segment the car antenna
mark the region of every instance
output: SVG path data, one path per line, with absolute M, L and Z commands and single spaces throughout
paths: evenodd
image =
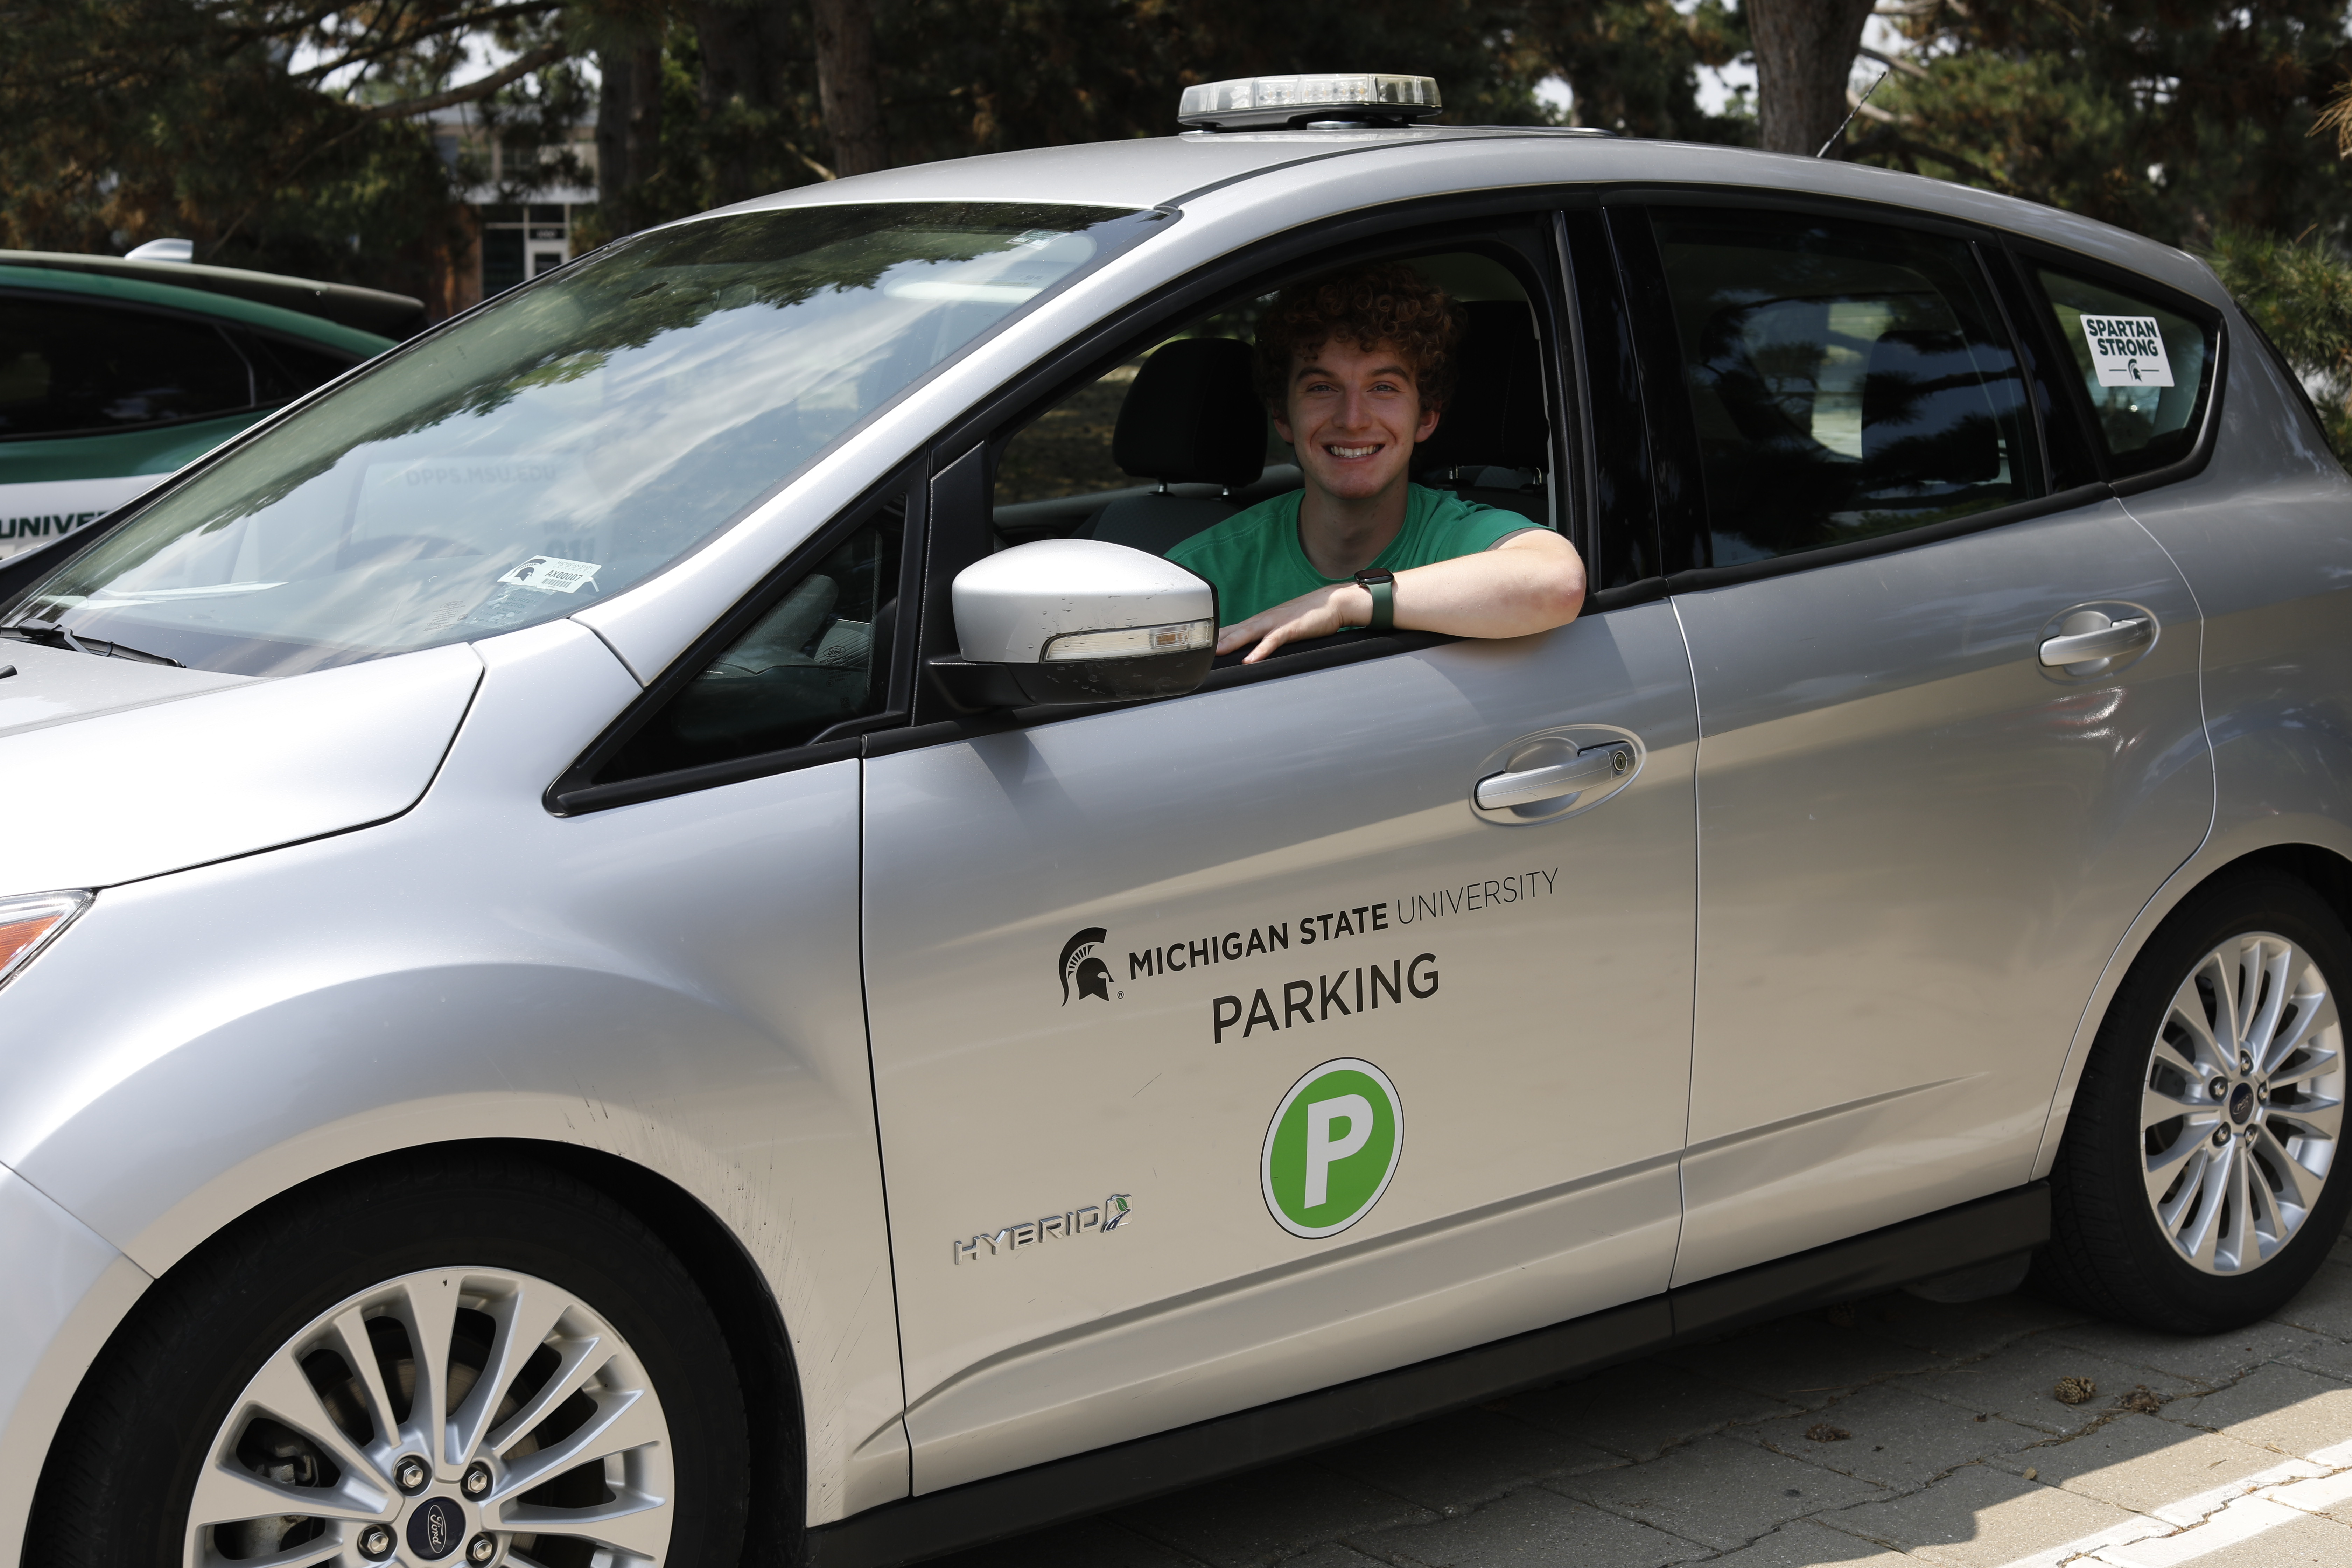
M 1858 99 L 1845 118 L 1815 154 L 1817 159 L 1824 156 L 1830 148 L 1836 142 L 1878 86 L 1882 85 L 1891 72 L 1891 67 L 1883 67 L 1880 75 Z

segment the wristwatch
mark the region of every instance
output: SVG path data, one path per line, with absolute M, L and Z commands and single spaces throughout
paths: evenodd
M 1368 629 L 1376 632 L 1387 632 L 1394 629 L 1394 605 L 1393 602 L 1394 573 L 1384 570 L 1365 570 L 1355 574 L 1354 580 L 1366 589 L 1371 599 L 1371 616 Z

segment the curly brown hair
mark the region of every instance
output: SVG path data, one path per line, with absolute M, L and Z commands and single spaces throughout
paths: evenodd
M 1294 359 L 1313 355 L 1335 339 L 1368 353 L 1384 342 L 1394 347 L 1404 361 L 1424 408 L 1443 408 L 1453 391 L 1454 351 L 1462 332 L 1462 312 L 1442 288 L 1407 262 L 1387 262 L 1339 269 L 1307 279 L 1283 289 L 1257 327 L 1255 374 L 1259 396 L 1278 417 L 1284 413 Z

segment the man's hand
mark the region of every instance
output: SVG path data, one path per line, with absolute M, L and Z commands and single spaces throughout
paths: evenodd
M 1397 574 L 1393 594 L 1395 626 L 1496 639 L 1528 635 L 1570 622 L 1581 607 L 1587 584 L 1582 562 L 1570 541 L 1547 530 L 1532 530 L 1511 536 L 1486 552 L 1441 562 Z M 1351 582 L 1318 589 L 1222 630 L 1215 649 L 1220 656 L 1255 644 L 1243 662 L 1259 662 L 1285 644 L 1324 637 L 1347 627 L 1370 625 L 1372 608 L 1370 592 Z
M 1370 593 L 1356 584 L 1348 583 L 1316 590 L 1221 630 L 1216 647 L 1219 656 L 1257 643 L 1243 662 L 1258 662 L 1286 642 L 1304 641 L 1328 637 L 1349 626 L 1369 625 L 1371 615 Z

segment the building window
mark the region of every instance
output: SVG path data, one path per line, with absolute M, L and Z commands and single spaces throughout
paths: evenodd
M 560 266 L 571 259 L 572 207 L 564 204 L 490 205 L 482 207 L 481 296 L 488 298 Z

